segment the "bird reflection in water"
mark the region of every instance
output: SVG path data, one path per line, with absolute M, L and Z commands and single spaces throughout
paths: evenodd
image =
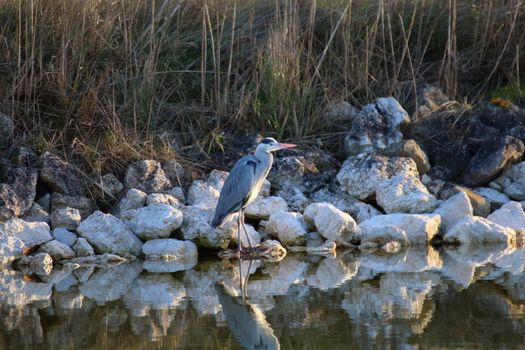
M 251 269 L 255 262 L 252 260 L 247 260 L 238 259 L 240 294 L 233 288 L 221 282 L 217 283 L 215 286 L 228 326 L 236 340 L 246 349 L 267 349 L 269 350 L 280 349 L 280 344 L 265 316 L 261 309 L 256 305 L 254 305 L 249 302 L 246 290 Z

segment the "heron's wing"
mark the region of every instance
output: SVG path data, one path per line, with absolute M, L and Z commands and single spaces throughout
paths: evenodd
M 222 189 L 212 225 L 213 226 L 219 226 L 227 215 L 240 209 L 248 195 L 252 191 L 255 181 L 255 175 L 257 164 L 257 160 L 252 156 L 248 156 L 240 159 L 234 166 L 226 179 Z

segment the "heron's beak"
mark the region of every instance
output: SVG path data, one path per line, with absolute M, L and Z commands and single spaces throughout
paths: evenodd
M 296 147 L 296 145 L 294 144 L 282 143 L 278 143 L 277 148 L 277 149 L 281 149 L 290 148 Z

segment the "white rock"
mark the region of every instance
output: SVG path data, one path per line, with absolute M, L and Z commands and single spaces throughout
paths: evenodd
M 496 224 L 506 227 L 510 228 L 517 231 L 525 231 L 525 213 L 520 203 L 512 201 L 511 200 L 486 218 Z
M 173 187 L 173 188 L 165 192 L 166 194 L 170 195 L 179 200 L 180 203 L 182 204 L 186 203 L 186 198 L 183 189 L 180 187 Z
M 245 216 L 250 219 L 263 220 L 267 220 L 272 213 L 281 211 L 285 212 L 288 211 L 288 206 L 286 202 L 283 198 L 279 197 L 271 196 L 273 197 L 259 197 L 245 209 Z
M 49 213 L 40 205 L 37 203 L 35 201 L 29 210 L 22 218 L 24 220 L 28 222 L 42 222 L 49 223 L 50 217 Z
M 311 202 L 299 188 L 294 187 L 281 189 L 275 194 L 284 199 L 287 204 L 292 211 L 303 212 L 304 210 Z
M 80 291 L 88 298 L 100 302 L 104 302 L 117 300 L 126 294 L 130 288 L 133 282 L 139 275 L 142 270 L 142 264 L 139 262 L 135 262 L 130 264 L 122 264 L 105 269 L 98 270 L 92 274 L 88 280 L 79 286 Z
M 146 258 L 152 260 L 179 260 L 184 258 L 197 256 L 197 246 L 191 241 L 184 241 L 176 239 L 171 239 L 167 238 L 165 239 L 157 239 L 146 242 L 142 247 L 142 251 Z
M 494 182 L 503 188 L 503 192 L 508 196 L 513 199 L 519 201 L 525 200 L 525 161 L 514 165 L 509 168 L 498 178 Z
M 77 238 L 72 246 L 76 254 L 76 256 L 81 257 L 85 257 L 95 255 L 95 252 L 93 248 L 86 239 L 80 237 L 78 238 Z
M 218 170 L 214 169 L 208 174 L 206 182 L 215 188 L 219 191 L 221 190 L 226 179 L 229 174 L 228 172 Z
M 303 245 L 305 242 L 307 233 L 306 228 L 306 224 L 302 215 L 294 212 L 277 212 L 272 214 L 265 228 L 266 232 L 275 237 L 283 244 L 287 246 L 296 245 Z
M 14 260 L 21 258 L 23 256 L 24 244 L 22 241 L 15 237 L 11 236 L 0 236 L 0 266 L 7 265 L 11 264 Z
M 45 276 L 50 275 L 53 269 L 53 259 L 49 254 L 45 253 L 38 253 L 33 255 L 24 256 L 19 260 L 18 265 L 24 268 L 28 268 L 30 273 L 35 273 L 41 276 Z
M 361 199 L 365 199 L 373 195 L 380 184 L 394 176 L 418 177 L 418 173 L 416 165 L 412 159 L 403 157 L 387 157 L 375 154 L 362 153 L 348 158 L 345 162 L 337 175 L 337 179 L 341 185 L 342 189 L 351 195 Z
M 211 228 L 210 223 L 214 214 L 215 208 L 205 208 L 198 206 L 188 206 L 183 209 L 184 217 L 182 225 L 180 229 L 184 240 L 193 240 L 200 246 L 211 248 L 216 248 L 225 249 L 227 248 L 232 237 L 232 232 L 223 230 L 220 228 Z
M 516 240 L 516 235 L 515 231 L 509 228 L 498 225 L 487 219 L 480 217 L 466 217 L 459 222 L 447 232 L 444 238 L 446 242 L 453 243 L 470 244 L 474 245 L 486 243 L 501 243 L 514 244 Z
M 183 213 L 170 205 L 162 204 L 155 204 L 145 207 L 126 211 L 121 213 L 121 218 L 131 231 L 135 233 L 140 238 L 145 240 L 169 237 L 173 231 L 181 227 L 183 220 Z
M 43 222 L 27 222 L 20 219 L 14 218 L 1 225 L 0 223 L 0 236 L 12 236 L 21 240 L 27 248 L 30 248 L 52 240 L 52 238 L 48 224 Z
M 77 229 L 78 234 L 89 241 L 98 253 L 111 253 L 121 255 L 140 255 L 142 244 L 135 234 L 129 230 L 123 222 L 110 214 L 105 214 L 99 211 L 96 211 L 80 224 Z
M 52 233 L 53 237 L 58 241 L 63 243 L 70 247 L 72 247 L 74 243 L 77 238 L 77 236 L 75 233 L 71 232 L 64 228 L 57 228 L 52 231 Z
M 267 197 L 270 195 L 271 185 L 270 181 L 266 179 L 264 180 L 259 193 L 259 196 L 263 197 Z
M 121 199 L 117 205 L 117 213 L 123 212 L 129 210 L 141 208 L 145 205 L 147 197 L 146 193 L 143 192 L 137 189 L 131 189 L 127 191 L 125 196 Z
M 327 188 L 323 188 L 312 195 L 311 197 L 313 202 L 325 202 L 330 203 L 342 211 L 349 214 L 359 223 L 369 219 L 374 216 L 378 215 L 382 215 L 382 213 L 371 205 L 365 203 L 353 197 L 344 191 L 340 191 L 336 193 L 331 192 Z
M 405 213 L 424 213 L 433 211 L 437 206 L 437 200 L 426 188 L 417 177 L 395 176 L 388 180 L 380 182 L 376 189 L 376 199 L 378 204 L 384 209 L 386 213 L 394 213 L 398 212 Z
M 40 246 L 37 252 L 42 253 L 47 253 L 55 260 L 69 259 L 75 257 L 75 253 L 70 247 L 63 243 L 56 240 L 52 240 L 47 242 Z
M 216 208 L 220 194 L 220 190 L 206 182 L 201 180 L 195 180 L 192 184 L 188 190 L 187 201 L 189 205 L 194 206 L 199 206 L 205 208 Z
M 252 226 L 248 224 L 243 225 L 246 229 L 251 245 L 257 245 L 261 243 L 261 237 L 258 231 Z M 225 229 L 229 229 L 233 231 L 232 236 L 232 242 L 238 245 L 238 239 L 237 228 L 236 217 L 231 221 L 228 225 L 232 226 L 230 228 L 226 227 Z M 241 226 L 241 242 L 243 247 L 248 247 L 249 243 L 243 228 Z
M 61 208 L 53 211 L 50 218 L 52 227 L 55 228 L 61 227 L 70 230 L 75 230 L 78 226 L 81 220 L 81 216 L 78 209 L 70 208 Z
M 504 204 L 510 201 L 509 197 L 506 195 L 492 188 L 486 187 L 480 187 L 474 189 L 474 192 L 484 197 L 491 203 L 493 208 L 495 207 L 499 208 L 500 207 Z
M 435 214 L 440 214 L 442 221 L 443 232 L 448 232 L 454 225 L 460 221 L 465 217 L 469 216 L 473 216 L 473 208 L 468 196 L 464 192 L 460 192 L 440 204 L 439 208 L 434 211 Z
M 166 274 L 143 274 L 133 282 L 129 292 L 124 296 L 124 302 L 128 309 L 135 315 L 142 315 L 141 311 L 150 309 L 169 309 L 177 307 L 183 302 L 186 297 L 186 289 L 183 283 L 175 279 L 172 275 Z
M 439 232 L 441 224 L 441 218 L 439 215 L 431 214 L 400 214 L 391 214 L 375 216 L 370 219 L 359 224 L 362 236 L 366 237 L 369 233 L 373 235 L 377 230 L 386 229 L 391 230 L 389 226 L 395 227 L 404 230 L 407 238 L 411 245 L 426 244 L 432 240 Z
M 367 228 L 361 232 L 361 246 L 368 247 L 372 247 L 377 246 L 381 247 L 391 242 L 396 242 L 400 244 L 400 246 L 409 246 L 410 244 L 406 233 L 404 229 L 390 225 L 386 226 L 375 226 L 372 225 L 368 226 L 364 226 Z
M 357 229 L 357 225 L 353 218 L 348 214 L 340 210 L 330 203 L 312 203 L 305 209 L 304 216 L 307 222 L 314 224 L 320 234 L 328 240 L 335 241 L 351 241 Z
M 149 207 L 149 205 L 160 204 L 164 204 L 169 205 L 176 208 L 180 210 L 183 206 L 183 205 L 180 200 L 169 194 L 166 194 L 154 193 L 149 195 L 148 194 L 146 203 Z

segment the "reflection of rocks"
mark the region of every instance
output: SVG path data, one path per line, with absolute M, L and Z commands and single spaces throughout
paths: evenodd
M 352 279 L 356 274 L 360 264 L 359 261 L 346 262 L 339 258 L 324 258 L 319 264 L 314 274 L 307 275 L 306 281 L 309 286 L 323 290 L 335 288 Z
M 164 239 L 150 240 L 143 245 L 142 251 L 146 258 L 150 260 L 175 260 L 182 259 L 186 257 L 197 257 L 197 247 L 192 241 L 183 241 L 175 239 L 166 238 Z
M 130 264 L 123 264 L 106 269 L 102 269 L 92 274 L 88 280 L 79 286 L 80 291 L 88 298 L 93 299 L 99 302 L 113 301 L 118 299 L 127 293 L 134 280 L 138 277 L 142 269 L 142 264 L 139 262 L 135 262 Z
M 0 303 L 8 305 L 19 306 L 23 306 L 35 301 L 42 301 L 51 299 L 52 284 L 46 283 L 39 283 L 24 279 L 20 273 L 8 270 L 2 270 L 0 273 Z
M 378 254 L 377 252 L 362 254 L 360 260 L 362 266 L 371 270 L 375 273 L 392 272 L 421 272 L 431 270 L 438 270 L 442 268 L 443 264 L 439 253 L 433 247 L 429 246 L 430 247 L 414 247 L 404 250 L 402 250 L 394 254 L 382 255 Z
M 124 297 L 124 301 L 127 306 L 135 316 L 142 316 L 149 308 L 156 309 L 163 309 L 174 308 L 180 305 L 186 297 L 186 290 L 183 283 L 178 281 L 171 274 L 155 274 L 145 273 L 136 279 L 131 286 L 130 290 Z

